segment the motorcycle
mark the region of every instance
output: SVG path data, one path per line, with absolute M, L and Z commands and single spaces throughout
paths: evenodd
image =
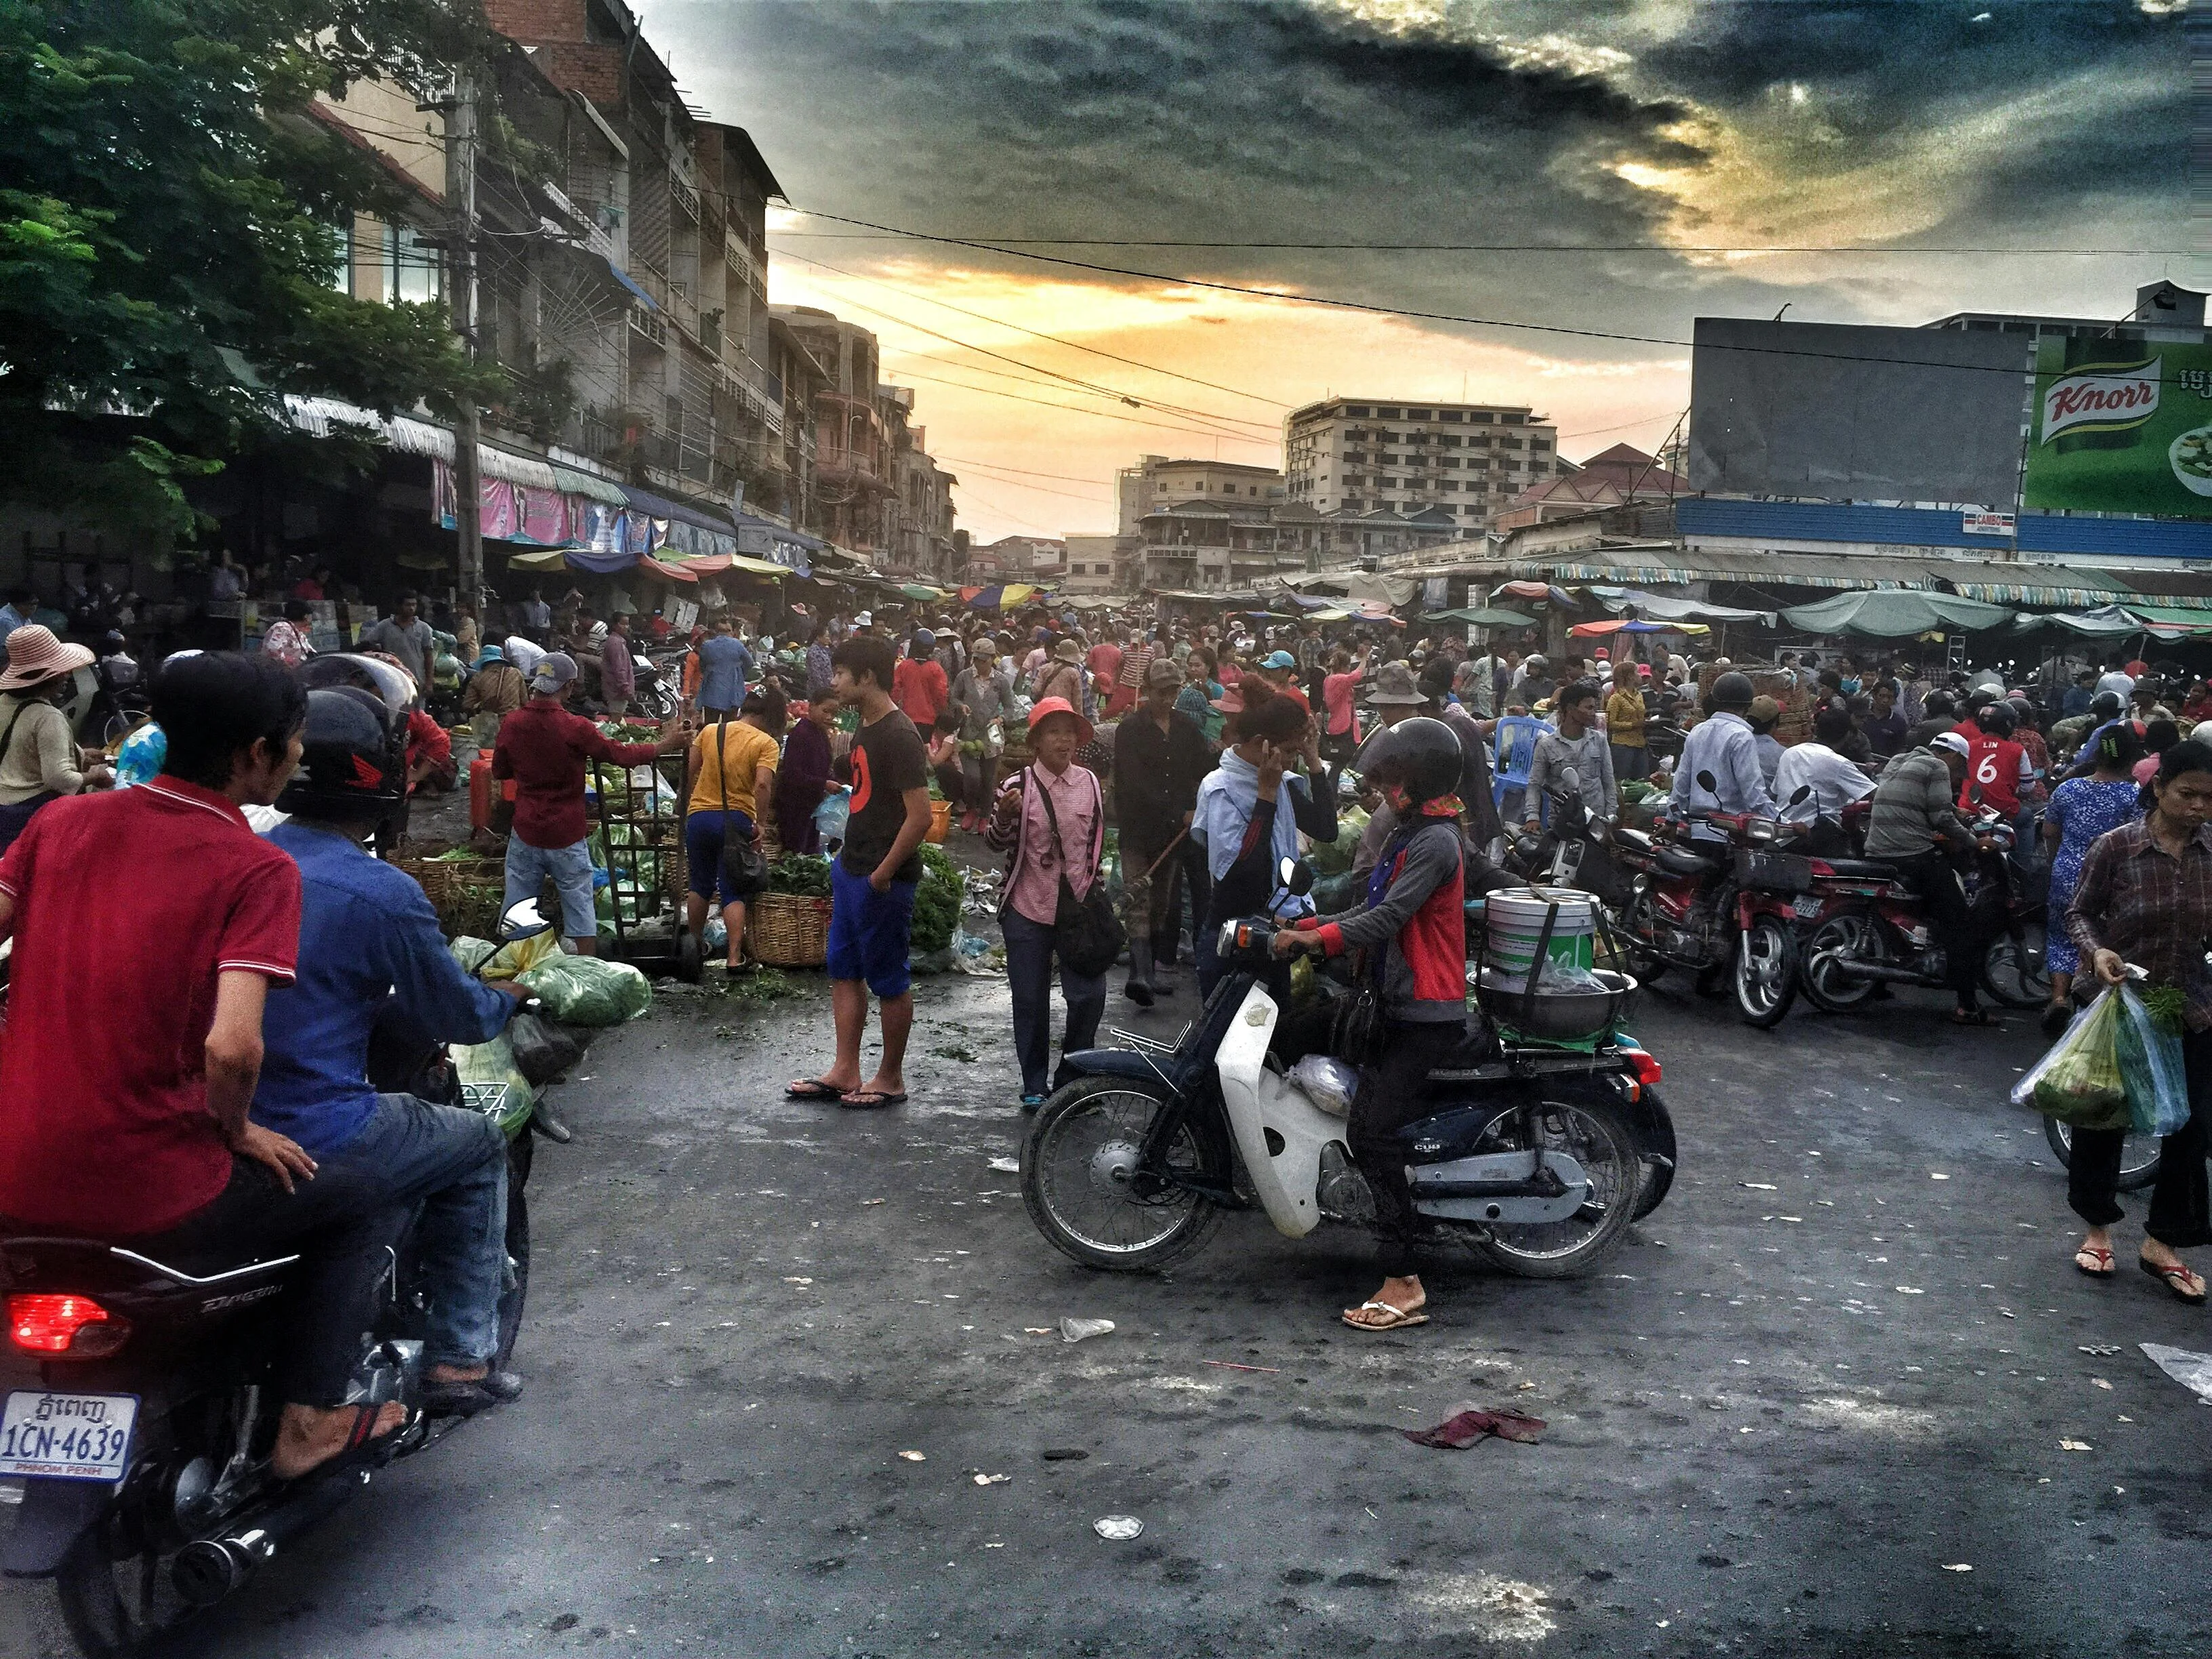
M 1738 939 L 1732 852 L 1749 820 L 1741 815 L 1711 814 L 1695 820 L 1718 829 L 1725 839 L 1692 839 L 1688 822 L 1662 818 L 1648 836 L 1624 830 L 1616 836 L 1617 855 L 1631 882 L 1621 930 L 1630 968 L 1640 981 L 1650 984 L 1674 965 L 1697 971 L 1701 990 L 1711 987 L 1728 966 Z M 1712 773 L 1701 771 L 1698 781 L 1710 794 L 1717 788 Z
M 1947 984 L 1945 956 L 1928 923 L 1925 904 L 1886 864 L 1864 860 L 1826 860 L 1814 862 L 1811 887 L 1804 897 L 1820 901 L 1802 919 L 1802 968 L 1799 977 L 1808 999 L 1826 1012 L 1847 1012 L 1863 1006 L 1885 982 L 1940 988 Z M 1998 1004 L 2014 1008 L 2039 1007 L 2048 1000 L 2051 979 L 2044 959 L 2045 921 L 2040 907 L 2027 896 L 2012 860 L 2014 827 L 2002 814 L 1983 808 L 1970 825 L 1974 845 L 1965 877 L 1967 898 L 1990 938 L 1978 973 L 1983 988 Z
M 466 1419 L 421 1414 L 427 1281 L 410 1227 L 392 1249 L 349 1388 L 349 1401 L 408 1405 L 404 1427 L 295 1481 L 279 1481 L 269 1468 L 281 1408 L 269 1385 L 295 1255 L 195 1274 L 123 1247 L 75 1237 L 0 1238 L 0 1281 L 8 1322 L 0 1376 L 37 1385 L 15 1387 L 0 1403 L 0 1479 L 17 1482 L 18 1523 L 0 1541 L 0 1572 L 54 1580 L 63 1621 L 88 1659 L 138 1655 L 240 1587 L 270 1559 L 372 1481 L 374 1470 L 435 1446 Z M 500 1302 L 497 1366 L 505 1365 L 519 1335 L 530 1258 L 526 1191 L 535 1133 L 549 1133 L 539 1091 L 581 1054 L 576 1041 L 556 1029 L 534 1032 L 516 1057 L 527 1085 L 459 1083 L 441 1050 L 424 1066 L 421 1048 L 389 1038 L 372 1056 L 371 1081 L 381 1089 L 398 1085 L 495 1117 L 508 1137 L 507 1286 Z M 557 925 L 526 900 L 502 918 L 502 942 L 528 941 Z
M 1021 1190 L 1031 1219 L 1052 1246 L 1087 1267 L 1124 1272 L 1160 1269 L 1198 1249 L 1228 1211 L 1258 1207 L 1285 1237 L 1303 1237 L 1324 1220 L 1357 1224 L 1372 1220 L 1372 1194 L 1348 1146 L 1349 1093 L 1311 1093 L 1285 1073 L 1277 1040 L 1285 1012 L 1267 988 L 1276 927 L 1262 919 L 1225 923 L 1217 949 L 1226 971 L 1197 1019 L 1171 1044 L 1116 1030 L 1124 1045 L 1066 1055 L 1071 1077 L 1033 1117 L 1021 1155 Z M 1505 1046 L 1486 1027 L 1459 1062 L 1429 1074 L 1434 1110 L 1401 1132 L 1416 1210 L 1443 1234 L 1467 1243 L 1503 1270 L 1528 1278 L 1567 1278 L 1592 1273 L 1618 1249 L 1631 1223 L 1657 1206 L 1672 1182 L 1676 1152 L 1673 1125 L 1658 1092 L 1660 1062 L 1626 1040 L 1602 1042 L 1592 1053 L 1529 1042 Z M 1311 877 L 1285 860 L 1282 889 L 1303 893 Z
M 1611 912 L 1620 909 L 1632 896 L 1631 880 L 1613 855 L 1617 839 L 1626 836 L 1626 845 L 1642 851 L 1649 839 L 1603 820 L 1592 821 L 1581 795 L 1578 769 L 1564 768 L 1559 787 L 1547 792 L 1547 821 L 1538 835 L 1507 831 L 1504 867 L 1533 884 L 1577 889 L 1591 894 Z

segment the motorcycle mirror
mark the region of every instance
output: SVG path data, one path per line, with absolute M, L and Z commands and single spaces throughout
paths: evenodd
M 1697 773 L 1695 780 L 1700 788 L 1709 794 L 1717 795 L 1717 781 L 1714 774 L 1709 769 L 1701 769 Z
M 1801 785 L 1790 799 L 1789 805 L 1793 807 L 1801 804 L 1811 797 L 1814 792 L 1810 784 Z
M 1280 860 L 1279 870 L 1279 885 L 1293 896 L 1301 896 L 1310 891 L 1314 880 L 1314 873 L 1310 866 L 1303 860 L 1286 858 Z
M 555 923 L 545 916 L 538 899 L 532 897 L 519 901 L 502 913 L 499 922 L 499 933 L 502 943 L 510 942 L 550 930 Z
M 1579 793 L 1581 781 L 1578 768 L 1570 765 L 1562 769 L 1560 775 L 1562 785 L 1568 793 Z

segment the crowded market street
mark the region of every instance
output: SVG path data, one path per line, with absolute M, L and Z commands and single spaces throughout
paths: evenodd
M 2136 1274 L 2094 1284 L 2069 1265 L 2073 1222 L 2039 1120 L 2003 1098 L 2041 1045 L 2026 1016 L 1993 1031 L 1952 1032 L 1936 994 L 1909 992 L 1878 1016 L 1803 1016 L 1765 1034 L 1672 981 L 1644 995 L 1633 1028 L 1662 1060 L 1682 1148 L 1675 1192 L 1595 1279 L 1544 1284 L 1462 1267 L 1435 1280 L 1449 1305 L 1423 1331 L 1362 1339 L 1332 1316 L 1371 1277 L 1365 1240 L 1342 1228 L 1301 1251 L 1246 1214 L 1164 1278 L 1087 1273 L 1043 1245 L 1001 1160 L 1018 1149 L 1002 985 L 949 975 L 923 982 L 906 1109 L 861 1115 L 780 1099 L 826 1014 L 822 993 L 749 1010 L 713 994 L 662 995 L 651 1015 L 607 1036 L 556 1100 L 576 1141 L 539 1151 L 526 1405 L 388 1475 L 177 1651 L 237 1659 L 412 1659 L 463 1653 L 1180 1655 L 1216 1652 L 2197 1656 L 2212 1648 L 2212 1618 L 2183 1571 L 2212 1526 L 2201 1480 L 2212 1418 L 2136 1349 L 2144 1340 L 2203 1349 L 2202 1318 Z M 1401 1438 L 1467 1403 L 1518 1407 L 1550 1424 L 1540 1443 L 1435 1451 Z M 48 1604 L 27 1586 L 0 1589 L 0 1651 L 61 1655 Z M 1108 1022 L 1170 1037 L 1191 1010 L 1185 991 L 1141 1017 L 1118 1002 Z M 1110 1318 L 1115 1331 L 1071 1346 L 1055 1328 L 1063 1316 Z M 2075 1591 L 2088 1578 L 2111 1616 L 2087 1634 Z M 1093 1520 L 1138 1516 L 1138 1540 L 1103 1541 Z

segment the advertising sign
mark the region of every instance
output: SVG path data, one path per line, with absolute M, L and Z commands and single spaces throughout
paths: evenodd
M 2024 481 L 2024 504 L 2029 507 L 2212 519 L 2212 346 L 2070 338 L 2039 343 L 2033 422 Z
M 2015 532 L 2015 515 L 2010 513 L 1991 511 L 1966 512 L 1962 516 L 1961 533 L 1998 537 L 2010 537 Z

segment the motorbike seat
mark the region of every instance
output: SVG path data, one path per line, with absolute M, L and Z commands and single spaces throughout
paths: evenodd
M 1893 866 L 1883 863 L 1861 859 L 1838 858 L 1822 860 L 1836 876 L 1858 878 L 1897 879 L 1897 872 Z
M 1446 1085 L 1465 1081 L 1467 1073 L 1477 1066 L 1497 1060 L 1502 1053 L 1494 1031 L 1478 1013 L 1469 1018 L 1456 1048 L 1429 1070 L 1425 1081 L 1431 1085 Z
M 1673 874 L 1684 875 L 1702 874 L 1719 867 L 1719 860 L 1673 844 L 1661 844 L 1656 849 L 1656 861 L 1661 869 Z

